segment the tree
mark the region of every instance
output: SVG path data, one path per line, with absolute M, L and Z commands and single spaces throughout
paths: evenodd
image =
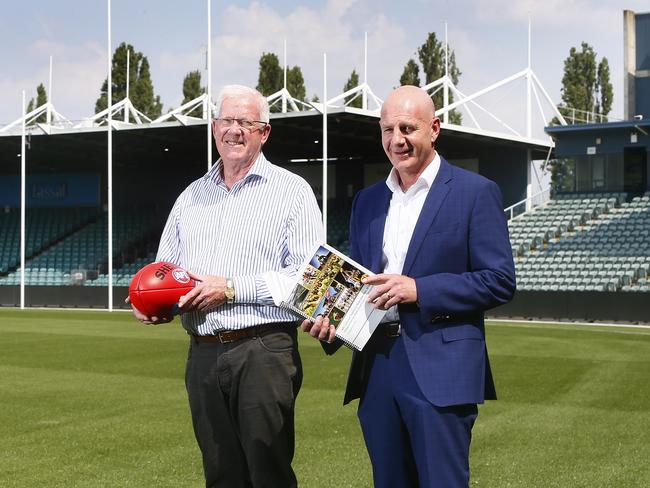
M 256 89 L 261 93 L 266 96 L 272 95 L 282 89 L 284 84 L 284 74 L 283 69 L 280 65 L 279 60 L 277 55 L 273 53 L 263 53 L 259 61 L 259 69 L 258 82 Z M 287 89 L 293 98 L 301 100 L 307 100 L 305 84 L 301 68 L 297 65 L 287 70 Z M 271 112 L 279 112 L 281 108 L 276 104 L 271 107 Z
M 575 162 L 571 159 L 566 159 L 562 158 L 560 159 L 553 159 L 549 161 L 551 172 L 551 187 L 554 193 L 561 192 L 569 192 L 574 191 L 575 175 Z
M 362 93 L 358 92 L 354 95 L 352 95 L 345 98 L 345 101 L 348 107 L 362 108 L 362 102 L 363 104 Z M 359 75 L 354 68 L 351 74 L 344 86 L 343 89 L 344 92 L 356 87 L 359 86 Z
M 565 59 L 561 93 L 562 102 L 558 107 L 563 114 L 572 114 L 575 108 L 577 119 L 583 121 L 593 121 L 591 113 L 599 113 L 606 116 L 611 109 L 613 98 L 613 90 L 609 78 L 609 65 L 606 57 L 598 64 L 596 53 L 588 43 L 582 41 L 580 50 L 574 47 L 570 49 L 569 56 Z
M 199 70 L 195 70 L 188 73 L 184 78 L 182 91 L 184 96 L 182 104 L 189 102 L 197 98 L 205 92 L 205 87 L 201 87 L 201 73 Z M 197 107 L 186 115 L 201 116 L 201 107 Z
M 135 108 L 151 119 L 158 117 L 162 112 L 162 104 L 159 97 L 154 94 L 153 84 L 151 80 L 150 67 L 147 57 L 140 52 L 135 51 L 132 45 L 123 42 L 115 51 L 112 60 L 112 103 L 122 101 L 126 96 L 126 79 L 127 51 L 129 54 L 129 97 Z M 107 80 L 104 80 L 101 89 L 100 96 L 96 102 L 95 114 L 107 108 Z
M 407 85 L 420 86 L 419 69 L 418 65 L 414 59 L 410 59 L 405 66 L 402 74 L 400 78 L 400 85 L 402 86 Z
M 30 100 L 26 108 L 26 113 L 33 111 L 33 110 L 42 106 L 47 103 L 48 99 L 47 98 L 46 90 L 42 82 L 37 87 L 37 96 L 35 101 L 33 97 Z M 43 123 L 47 121 L 46 113 L 42 113 L 36 120 L 36 122 Z
M 598 86 L 600 97 L 600 102 L 597 106 L 597 112 L 607 116 L 611 110 L 613 99 L 613 88 L 610 79 L 609 65 L 606 57 L 603 57 L 598 67 Z
M 287 70 L 287 89 L 293 98 L 301 100 L 306 100 L 306 90 L 304 82 L 304 78 L 300 66 L 295 66 L 292 68 Z
M 260 58 L 259 63 L 259 69 L 258 82 L 256 89 L 265 96 L 271 95 L 282 89 L 283 85 L 283 71 L 280 65 L 277 55 L 273 53 L 263 53 Z
M 356 87 L 359 86 L 359 75 L 354 68 L 350 76 L 346 82 L 343 88 L 344 92 Z M 345 101 L 348 107 L 362 108 L 362 101 L 363 103 L 361 92 L 351 96 L 346 97 Z
M 418 57 L 422 66 L 425 77 L 425 85 L 440 78 L 445 75 L 445 52 L 444 45 L 437 39 L 434 32 L 428 34 L 426 41 L 418 49 Z M 460 70 L 456 66 L 455 54 L 453 50 L 448 49 L 448 61 L 449 69 L 448 74 L 454 85 L 457 85 L 461 74 Z M 444 99 L 443 91 L 439 90 L 432 96 L 436 109 L 442 108 Z M 451 123 L 460 124 L 462 120 L 462 115 L 453 109 L 449 114 L 449 119 Z M 453 93 L 449 93 L 449 104 L 453 103 L 454 98 Z
M 609 78 L 609 66 L 607 58 L 603 57 L 600 63 L 597 62 L 597 55 L 591 46 L 583 40 L 580 50 L 574 47 L 570 48 L 569 55 L 564 62 L 564 72 L 562 80 L 561 96 L 562 102 L 557 109 L 572 123 L 607 121 L 606 115 L 610 112 L 613 99 L 613 90 Z M 551 167 L 552 177 L 551 184 L 554 191 L 573 191 L 574 174 L 575 170 L 567 159 L 558 159 Z M 550 124 L 559 124 L 559 120 L 555 117 Z M 595 121 L 594 113 L 598 113 L 602 116 Z

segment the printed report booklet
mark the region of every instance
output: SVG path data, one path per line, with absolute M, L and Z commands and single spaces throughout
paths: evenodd
M 340 252 L 325 244 L 320 244 L 310 259 L 304 263 L 298 274 L 298 279 L 287 298 L 283 300 L 280 306 L 292 311 L 299 316 L 314 321 L 319 314 L 327 317 L 336 328 L 336 336 L 349 347 L 361 350 L 370 338 L 386 311 L 374 308 L 368 301 L 368 296 L 374 285 L 363 285 L 362 278 L 374 274 Z

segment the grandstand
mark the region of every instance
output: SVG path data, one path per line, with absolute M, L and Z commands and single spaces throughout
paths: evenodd
M 27 230 L 25 284 L 32 286 L 107 285 L 107 216 L 96 209 L 83 207 L 70 209 L 30 209 Z M 136 212 L 121 208 L 116 214 L 113 237 L 113 255 L 116 266 L 114 277 L 116 286 L 128 286 L 131 277 L 134 273 L 133 268 L 151 261 L 155 255 L 155 247 L 165 216 L 150 209 L 140 209 Z M 18 228 L 19 213 L 14 210 L 7 213 L 0 220 L 0 229 L 4 242 L 0 250 L 0 285 L 18 285 L 20 281 L 19 233 Z
M 650 272 L 650 193 L 634 197 L 627 203 L 625 193 L 615 194 L 587 194 L 578 193 L 561 195 L 543 206 L 514 218 L 509 223 L 511 240 L 516 267 L 519 290 L 545 291 L 650 292 L 650 283 L 647 278 Z

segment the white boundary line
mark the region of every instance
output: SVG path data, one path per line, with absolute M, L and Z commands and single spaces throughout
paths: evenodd
M 642 324 L 610 323 L 588 322 L 579 322 L 540 320 L 512 319 L 503 319 L 491 318 L 484 321 L 489 324 L 502 323 L 517 324 L 534 326 L 535 324 L 550 325 L 575 326 L 582 327 L 603 327 L 626 328 L 646 329 L 650 330 L 650 324 Z
M 534 326 L 538 324 L 546 325 L 576 326 L 581 327 L 599 327 L 624 328 L 645 329 L 650 330 L 650 324 L 603 323 L 589 322 L 578 322 L 542 320 L 512 319 L 499 319 L 492 318 L 485 319 L 485 323 L 493 325 L 500 323 L 512 324 L 528 326 Z M 26 307 L 25 310 L 52 311 L 109 312 L 104 308 L 76 308 L 48 307 Z M 20 307 L 0 307 L 0 312 L 3 310 L 21 310 Z M 118 312 L 131 312 L 131 309 L 114 308 L 113 311 Z
M 71 308 L 59 307 L 25 307 L 24 311 L 25 310 L 50 311 L 72 311 L 95 312 L 109 312 L 108 308 L 87 308 L 75 307 Z M 21 307 L 12 307 L 8 306 L 6 307 L 0 307 L 0 313 L 3 310 L 21 310 Z M 112 312 L 132 312 L 131 309 L 114 308 Z

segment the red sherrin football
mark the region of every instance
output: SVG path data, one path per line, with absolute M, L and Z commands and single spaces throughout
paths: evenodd
M 185 270 L 172 263 L 162 261 L 149 264 L 140 269 L 134 276 L 129 287 L 129 297 L 132 304 L 140 311 L 149 317 L 172 317 L 175 306 L 181 297 L 191 290 L 196 285 Z

